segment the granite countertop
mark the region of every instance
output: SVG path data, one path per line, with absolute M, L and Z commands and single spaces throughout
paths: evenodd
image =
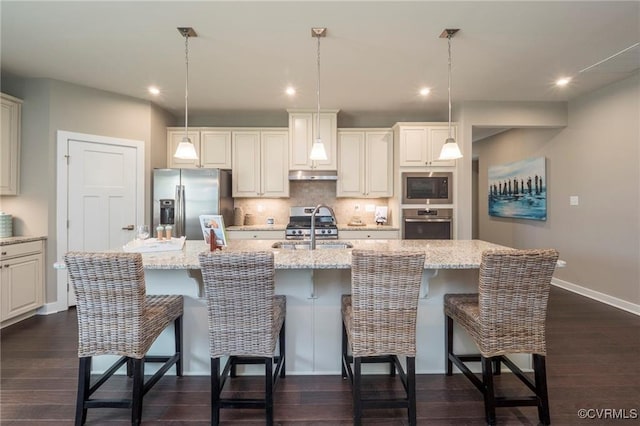
M 42 240 L 46 240 L 48 238 L 45 236 L 14 236 L 12 237 L 0 238 L 0 246 L 16 244 L 29 242 Z
M 421 250 L 426 252 L 425 269 L 479 269 L 482 251 L 489 249 L 502 249 L 506 247 L 478 240 L 352 240 L 353 248 L 360 249 L 371 249 L 389 251 L 410 251 Z M 266 250 L 275 252 L 275 269 L 349 269 L 351 265 L 351 249 L 327 249 L 305 250 L 275 249 L 271 246 L 276 241 L 262 240 L 231 240 L 223 250 L 228 251 L 255 251 Z M 209 246 L 202 241 L 187 241 L 183 249 L 179 251 L 156 252 L 142 254 L 145 269 L 200 269 L 198 258 L 198 253 L 209 250 Z

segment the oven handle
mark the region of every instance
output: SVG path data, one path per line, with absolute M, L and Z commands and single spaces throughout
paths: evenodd
M 452 222 L 452 218 L 448 218 L 430 219 L 426 219 L 408 218 L 404 218 L 404 222 L 411 223 L 415 223 L 436 222 Z

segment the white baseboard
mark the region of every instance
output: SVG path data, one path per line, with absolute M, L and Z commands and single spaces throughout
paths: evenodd
M 37 315 L 48 315 L 67 310 L 68 308 L 65 304 L 61 304 L 56 301 L 57 302 L 54 302 L 48 303 L 39 308 L 36 312 Z
M 555 278 L 553 278 L 551 282 L 552 285 L 556 286 L 581 295 L 606 304 L 631 313 L 640 316 L 640 305 L 617 298 L 576 284 Z

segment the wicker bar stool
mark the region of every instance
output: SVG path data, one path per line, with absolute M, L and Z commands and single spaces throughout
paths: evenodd
M 351 295 L 342 295 L 342 377 L 351 379 L 353 392 L 353 425 L 361 425 L 363 408 L 407 408 L 409 425 L 416 425 L 415 358 L 416 352 L 416 322 L 419 293 L 424 268 L 425 252 L 381 252 L 365 250 L 352 250 Z M 390 376 L 395 376 L 397 369 L 406 394 L 406 398 L 384 399 L 363 398 L 361 386 L 361 363 L 390 363 Z M 406 356 L 406 374 L 397 356 Z
M 75 425 L 85 424 L 88 408 L 131 408 L 131 425 L 140 425 L 143 397 L 172 366 L 176 364 L 176 374 L 182 377 L 182 331 L 183 297 L 179 295 L 146 295 L 142 256 L 138 253 L 102 253 L 68 252 L 64 259 L 75 293 L 77 305 L 79 373 Z M 116 400 L 92 399 L 91 395 L 115 373 L 123 364 L 127 364 L 127 375 L 134 376 L 131 399 Z M 160 333 L 172 323 L 174 324 L 175 344 L 175 354 L 167 356 L 146 356 L 147 352 Z M 91 385 L 91 369 L 92 357 L 105 354 L 122 356 Z M 159 370 L 145 382 L 144 373 L 145 362 L 163 362 Z
M 558 251 L 551 249 L 537 250 L 501 250 L 483 252 L 479 276 L 479 294 L 448 294 L 444 296 L 446 359 L 446 375 L 452 375 L 452 364 L 456 365 L 484 395 L 486 423 L 493 425 L 496 421 L 495 407 L 537 406 L 539 419 L 542 424 L 550 425 L 550 418 L 545 366 L 546 348 L 545 325 L 551 278 L 558 258 Z M 507 366 L 535 395 L 526 397 L 495 397 L 493 374 L 500 374 L 500 364 Z M 453 353 L 453 324 L 455 320 L 474 340 L 480 351 L 480 355 L 457 355 Z M 519 353 L 532 354 L 534 369 L 533 381 L 505 355 Z M 482 362 L 482 380 L 472 373 L 464 362 Z
M 266 425 L 273 425 L 273 395 L 278 377 L 285 377 L 285 327 L 286 297 L 274 295 L 275 287 L 275 274 L 273 253 L 269 252 L 228 253 L 224 252 L 202 252 L 199 257 L 204 283 L 208 312 L 210 353 L 211 361 L 211 424 L 219 425 L 221 408 L 260 408 L 266 410 Z M 236 366 L 243 364 L 265 364 L 265 399 L 220 398 L 227 378 L 236 374 Z M 221 356 L 228 356 L 224 369 L 220 373 L 220 360 Z M 279 344 L 279 355 L 274 356 L 276 344 Z

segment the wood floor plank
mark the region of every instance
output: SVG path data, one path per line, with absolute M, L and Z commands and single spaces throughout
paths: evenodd
M 640 409 L 640 317 L 554 287 L 549 304 L 547 347 L 547 365 L 552 425 L 622 425 L 630 422 L 610 419 L 579 419 L 577 413 L 582 408 Z M 77 379 L 77 326 L 74 309 L 46 316 L 36 316 L 4 329 L 0 333 L 0 425 L 5 426 L 64 426 L 73 424 Z M 338 376 L 289 376 L 279 381 L 275 396 L 275 421 L 280 426 L 339 426 L 352 424 L 351 388 L 349 382 Z M 481 395 L 462 374 L 449 377 L 442 375 L 418 375 L 416 384 L 418 424 L 439 426 L 484 425 L 484 409 Z M 210 407 L 209 376 L 164 376 L 145 397 L 143 408 L 143 424 L 162 426 L 209 426 Z M 532 407 L 497 409 L 499 425 L 537 425 L 537 411 Z M 405 410 L 365 410 L 363 424 L 373 426 L 407 425 Z M 89 411 L 87 424 L 113 426 L 130 425 L 128 410 L 97 409 Z M 264 425 L 263 411 L 247 410 L 222 410 L 222 424 L 243 426 Z M 227 382 L 226 395 L 261 395 L 262 382 L 260 378 L 240 377 Z M 114 376 L 95 396 L 126 397 L 131 388 L 131 380 L 124 376 Z M 365 378 L 366 388 L 371 393 L 399 392 L 399 382 L 383 376 Z M 496 385 L 501 392 L 527 393 L 511 374 L 496 377 Z

